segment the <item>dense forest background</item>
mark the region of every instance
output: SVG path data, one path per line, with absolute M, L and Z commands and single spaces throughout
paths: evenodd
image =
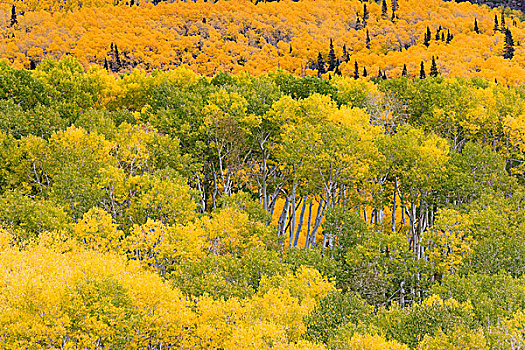
M 0 55 L 18 68 L 33 68 L 46 58 L 60 59 L 64 55 L 70 55 L 78 59 L 86 70 L 92 63 L 119 73 L 141 68 L 147 71 L 184 67 L 206 76 L 212 76 L 220 72 L 262 74 L 281 68 L 298 76 L 330 74 L 354 75 L 356 61 L 360 75 L 378 76 L 379 70 L 389 78 L 401 76 L 405 70 L 408 77 L 419 77 L 422 62 L 428 75 L 433 59 L 441 75 L 460 77 L 480 76 L 503 83 L 523 84 L 525 75 L 524 48 L 525 30 L 522 13 L 503 7 L 491 9 L 487 6 L 431 0 L 405 0 L 360 2 L 356 0 L 253 2 L 243 0 L 208 2 L 181 1 L 160 3 L 98 0 L 80 1 L 76 0 L 60 1 L 51 0 L 0 3 L 0 34 L 4 39 L 0 45 Z
M 520 349 L 525 347 L 525 99 L 522 13 L 508 9 L 437 1 L 362 2 L 337 0 L 250 3 L 241 1 L 134 3 L 27 1 L 4 4 L 0 72 L 0 348 L 12 349 Z

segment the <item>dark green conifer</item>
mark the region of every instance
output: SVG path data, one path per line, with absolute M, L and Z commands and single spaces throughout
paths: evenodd
M 505 35 L 504 54 L 504 58 L 507 59 L 512 59 L 514 56 L 514 43 L 512 35 L 510 29 L 506 28 L 505 31 Z
M 494 32 L 497 32 L 499 29 L 499 25 L 497 15 L 495 15 L 494 20 Z
M 11 27 L 18 23 L 16 11 L 16 8 L 14 4 L 13 3 L 11 11 L 10 26 Z
M 335 53 L 332 39 L 330 39 L 330 43 L 328 59 L 328 71 L 333 71 L 335 68 L 337 63 L 336 60 L 337 59 Z
M 392 0 L 392 8 L 393 12 L 396 12 L 398 9 L 398 0 Z
M 353 78 L 356 79 L 360 78 L 359 77 L 359 70 L 358 63 L 359 62 L 355 61 L 355 66 Z
M 362 75 L 363 77 L 367 77 L 368 75 L 366 68 L 365 66 L 363 69 L 363 74 Z
M 122 65 L 120 58 L 120 55 L 116 44 L 114 44 L 114 51 L 116 67 L 115 71 L 121 70 L 119 69 L 123 66 Z
M 426 75 L 424 67 L 424 63 L 425 62 L 421 61 L 420 70 L 420 79 L 422 79 L 426 78 Z
M 325 64 L 324 59 L 321 53 L 319 51 L 317 61 L 317 68 L 319 78 L 322 74 L 326 73 Z
M 426 32 L 424 36 L 424 40 L 423 44 L 428 48 L 430 43 L 431 37 L 431 33 L 429 27 L 427 26 Z
M 344 44 L 343 47 L 343 56 L 342 58 L 344 62 L 348 62 L 349 60 L 349 56 L 346 46 L 346 44 Z
M 401 76 L 405 76 L 406 78 L 407 74 L 407 69 L 406 64 L 404 64 Z
M 387 17 L 388 8 L 387 5 L 386 0 L 382 0 L 382 16 L 385 20 Z
M 440 74 L 439 73 L 435 59 L 434 55 L 433 57 L 432 55 L 432 62 L 430 70 L 430 76 L 432 77 L 436 77 Z
M 369 49 L 370 49 L 370 42 L 371 42 L 368 29 L 367 28 L 366 35 L 366 40 L 365 38 L 366 48 Z
M 474 28 L 474 32 L 477 34 L 479 34 L 479 32 L 480 34 L 477 20 L 475 17 Z

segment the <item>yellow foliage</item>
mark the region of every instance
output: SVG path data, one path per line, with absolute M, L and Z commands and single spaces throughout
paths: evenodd
M 484 334 L 483 330 L 474 331 L 457 328 L 447 334 L 445 334 L 442 330 L 438 330 L 437 334 L 433 336 L 426 335 L 418 347 L 419 350 L 486 350 L 490 349 L 486 338 Z
M 144 225 L 134 225 L 132 232 L 123 242 L 123 247 L 130 259 L 141 261 L 144 266 L 153 268 L 161 274 L 165 273 L 167 268 L 172 268 L 183 259 L 186 261 L 192 261 L 196 263 L 204 254 L 204 234 L 196 225 L 190 224 L 187 226 L 168 226 L 159 221 L 148 219 Z
M 112 216 L 105 211 L 99 208 L 93 208 L 88 211 L 78 223 L 73 226 L 73 232 L 74 236 L 89 247 L 101 252 L 106 251 L 117 250 L 120 248 L 123 237 L 123 233 L 117 229 L 117 224 L 113 223 Z
M 438 273 L 447 273 L 454 272 L 460 265 L 464 256 L 465 256 L 471 251 L 471 247 L 474 242 L 473 238 L 469 238 L 472 221 L 469 215 L 461 213 L 452 209 L 442 209 L 438 212 L 435 226 L 430 230 L 424 238 L 426 245 L 426 252 L 430 261 L 431 261 Z
M 348 342 L 347 350 L 409 350 L 408 346 L 401 344 L 395 340 L 389 341 L 378 335 L 362 334 L 356 333 Z
M 14 238 L 10 232 L 1 227 L 0 228 L 0 251 L 1 251 L 10 247 L 14 244 Z
M 203 217 L 197 222 L 202 228 L 206 238 L 208 251 L 215 255 L 223 255 L 240 253 L 251 247 L 263 245 L 257 233 L 257 229 L 262 230 L 266 229 L 263 223 L 251 221 L 246 212 L 231 207 L 227 207 L 213 213 L 211 217 Z
M 191 347 L 191 333 L 187 331 L 194 326 L 195 316 L 190 310 L 188 303 L 180 292 L 167 286 L 157 275 L 143 271 L 139 266 L 116 256 L 79 250 L 71 253 L 59 254 L 42 247 L 35 247 L 27 251 L 8 249 L 0 252 L 0 268 L 3 272 L 0 277 L 0 327 L 3 337 L 2 348 L 7 349 L 18 349 L 23 348 L 40 349 L 55 347 L 71 349 L 94 348 L 103 343 L 111 347 L 142 348 L 150 344 L 176 344 L 181 348 Z

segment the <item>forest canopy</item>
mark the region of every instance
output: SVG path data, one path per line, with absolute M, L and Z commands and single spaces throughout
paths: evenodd
M 525 347 L 525 86 L 522 12 L 455 2 L 400 0 L 363 3 L 355 0 L 288 1 L 43 1 L 0 2 L 0 60 L 0 349 L 245 349 L 368 350 L 519 349 Z
M 335 76 L 330 80 L 311 76 L 297 77 L 279 70 L 257 76 L 221 73 L 209 78 L 184 68 L 147 73 L 139 69 L 117 76 L 101 67 L 85 70 L 77 60 L 68 58 L 57 61 L 47 58 L 32 71 L 0 64 L 0 185 L 0 266 L 1 339 L 3 348 L 160 348 L 167 345 L 175 348 L 318 349 L 447 349 L 467 343 L 473 349 L 508 349 L 522 341 L 525 251 L 523 146 L 525 94 L 522 86 L 506 86 L 480 78 L 377 79 L 372 81 Z
M 360 76 L 365 69 L 368 75 L 375 76 L 379 70 L 388 77 L 400 77 L 404 70 L 409 77 L 420 77 L 420 66 L 423 61 L 428 75 L 433 59 L 440 74 L 455 77 L 479 77 L 511 84 L 524 84 L 525 50 L 521 44 L 525 41 L 525 26 L 522 13 L 505 8 L 493 8 L 466 3 L 444 2 L 440 0 L 405 0 L 360 2 L 356 0 L 311 0 L 270 2 L 241 0 L 223 1 L 140 1 L 106 0 L 30 1 L 0 2 L 0 30 L 4 40 L 0 48 L 0 56 L 7 59 L 18 68 L 33 68 L 46 58 L 60 59 L 64 55 L 74 56 L 86 68 L 94 64 L 118 72 L 128 72 L 138 67 L 148 71 L 184 67 L 206 76 L 212 76 L 221 72 L 235 73 L 248 72 L 255 76 L 280 68 L 298 76 L 324 74 L 353 76 L 357 67 Z

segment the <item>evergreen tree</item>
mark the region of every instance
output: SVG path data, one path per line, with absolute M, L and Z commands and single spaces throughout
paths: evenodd
M 383 71 L 383 75 L 382 78 L 383 80 L 387 80 L 387 78 L 386 71 Z
M 134 6 L 135 5 L 135 1 L 133 0 L 131 0 L 130 3 L 130 7 Z
M 325 64 L 322 54 L 320 52 L 318 53 L 317 64 L 318 75 L 319 77 L 323 74 L 326 73 Z
M 16 8 L 14 4 L 12 6 L 10 22 L 10 27 L 11 27 L 18 23 L 16 11 Z
M 479 29 L 477 19 L 475 19 L 474 26 L 474 32 L 477 34 L 481 33 L 479 31 Z
M 357 60 L 356 59 L 355 64 L 354 74 L 353 77 L 354 79 L 358 79 L 359 77 L 359 69 Z
M 337 63 L 336 58 L 337 60 L 335 53 L 332 39 L 330 39 L 330 45 L 328 59 L 328 71 L 333 71 L 335 68 Z
M 504 12 L 502 11 L 501 17 L 500 28 L 501 32 L 504 32 L 505 33 L 506 26 L 505 21 Z
M 440 26 L 436 32 L 435 39 L 437 41 L 439 41 L 441 36 L 440 34 L 441 28 Z
M 404 64 L 401 76 L 405 76 L 406 78 L 407 74 L 407 69 L 406 64 Z
M 392 10 L 392 12 L 391 21 L 394 22 L 396 18 L 396 15 L 394 10 Z
M 431 37 L 431 33 L 429 28 L 427 25 L 427 29 L 426 32 L 424 36 L 424 40 L 423 44 L 428 48 L 430 43 Z
M 422 79 L 426 78 L 426 75 L 424 67 L 424 63 L 425 62 L 421 61 L 420 70 L 420 79 Z
M 430 70 L 430 76 L 432 77 L 436 77 L 440 74 L 439 73 L 435 59 L 434 55 L 433 57 L 432 55 L 432 62 Z
M 36 68 L 36 62 L 32 60 L 30 60 L 30 70 L 35 70 Z
M 510 29 L 506 28 L 505 31 L 505 35 L 504 54 L 504 58 L 507 59 L 512 59 L 514 56 L 514 43 L 512 35 Z
M 116 44 L 114 44 L 114 52 L 115 62 L 116 68 L 115 66 L 115 71 L 119 71 L 122 66 L 118 49 Z
M 367 29 L 366 34 L 366 41 L 365 39 L 366 44 L 366 48 L 369 49 L 370 49 L 370 44 L 371 40 L 370 39 L 369 32 Z
M 449 44 L 451 41 L 453 37 L 450 33 L 450 32 L 448 29 L 447 31 L 446 44 Z
M 363 7 L 363 26 L 366 27 L 368 19 L 369 19 L 369 12 L 366 4 L 364 4 Z
M 378 76 L 378 78 L 382 78 L 382 72 L 380 68 L 379 67 L 378 74 L 377 78 Z
M 393 12 L 396 12 L 398 9 L 398 0 L 392 0 L 392 8 Z
M 363 74 L 362 75 L 363 77 L 367 77 L 368 75 L 366 68 L 365 66 L 363 69 Z
M 441 41 L 444 42 L 445 40 L 445 36 L 443 31 L 441 34 Z
M 107 71 L 109 71 L 109 67 L 108 62 L 106 57 L 104 60 L 104 69 Z
M 382 0 L 382 16 L 385 20 L 387 17 L 388 8 L 387 5 L 386 0 Z
M 494 20 L 494 32 L 497 32 L 499 29 L 499 25 L 497 15 L 495 15 Z
M 346 46 L 346 44 L 344 44 L 343 47 L 343 56 L 342 58 L 344 62 L 348 62 L 349 60 L 349 56 Z

